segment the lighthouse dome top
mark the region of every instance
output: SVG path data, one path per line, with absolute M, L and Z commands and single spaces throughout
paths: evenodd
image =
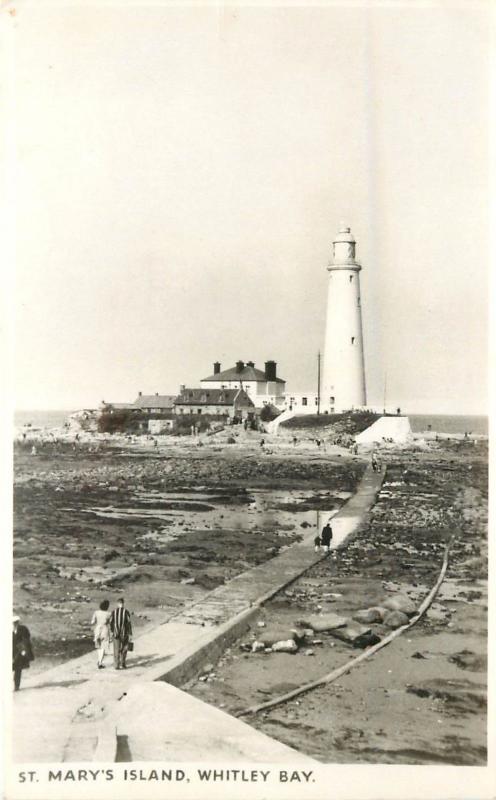
M 355 271 L 358 271 L 362 268 L 355 262 L 355 254 L 356 242 L 351 232 L 350 228 L 342 224 L 338 233 L 333 242 L 333 258 L 328 268 L 329 270 L 342 269 L 347 269 L 351 268 Z
M 355 240 L 351 232 L 351 228 L 341 224 L 340 228 L 338 233 L 334 239 L 334 243 L 343 242 L 355 243 Z

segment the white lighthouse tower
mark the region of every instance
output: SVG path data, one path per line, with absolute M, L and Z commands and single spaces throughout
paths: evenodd
M 324 357 L 323 382 L 321 397 L 322 408 L 332 413 L 365 406 L 366 402 L 365 376 L 359 274 L 361 267 L 355 260 L 355 240 L 348 227 L 341 226 L 340 230 L 333 243 L 333 258 L 328 267 L 329 277 L 327 316 Z

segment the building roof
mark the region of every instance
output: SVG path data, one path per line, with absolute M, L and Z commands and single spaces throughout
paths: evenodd
M 156 394 L 152 395 L 139 395 L 134 404 L 135 407 L 148 409 L 149 408 L 172 409 L 174 404 L 175 395 L 165 395 Z
M 242 370 L 238 371 L 236 367 L 231 368 L 211 375 L 202 379 L 202 382 L 213 381 L 233 381 L 237 380 L 246 381 L 250 381 L 267 382 L 267 378 L 264 371 L 250 366 L 245 365 Z M 277 378 L 269 382 L 285 383 L 284 379 Z
M 136 410 L 136 406 L 132 403 L 112 402 L 108 402 L 102 401 L 101 408 L 103 410 L 108 409 L 119 410 L 132 409 Z
M 254 405 L 244 390 L 236 389 L 227 389 L 185 388 L 181 392 L 175 399 L 175 405 L 210 405 L 233 406 L 235 400 L 237 405 L 252 406 Z

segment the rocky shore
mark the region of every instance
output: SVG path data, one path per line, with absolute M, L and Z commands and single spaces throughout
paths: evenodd
M 167 619 L 184 606 L 235 575 L 271 557 L 300 538 L 304 529 L 317 524 L 317 511 L 338 509 L 354 490 L 366 462 L 337 452 L 318 453 L 302 444 L 295 453 L 291 444 L 282 442 L 262 450 L 259 435 L 247 435 L 233 447 L 222 440 L 206 440 L 200 448 L 197 441 L 168 441 L 156 448 L 145 440 L 132 441 L 120 436 L 107 441 L 88 437 L 77 442 L 40 438 L 34 456 L 31 442 L 18 442 L 15 446 L 14 606 L 32 629 L 37 657 L 31 668 L 37 670 L 88 651 L 92 646 L 91 615 L 101 600 L 125 594 L 138 632 Z
M 185 689 L 233 714 L 330 672 L 395 628 L 385 616 L 364 618 L 371 608 L 383 609 L 400 596 L 417 608 L 437 578 L 447 540 L 454 536 L 448 572 L 438 596 L 425 618 L 379 653 L 332 684 L 245 720 L 277 739 L 326 763 L 484 764 L 486 759 L 487 513 L 487 441 L 431 437 L 400 448 L 384 446 L 380 455 L 388 470 L 379 498 L 369 517 L 352 540 L 265 605 L 253 629 Z M 295 447 L 292 434 L 275 439 L 248 432 L 229 444 L 227 434 L 202 439 L 164 440 L 156 446 L 151 440 L 120 437 L 47 440 L 32 453 L 32 443 L 18 440 L 15 449 L 14 605 L 32 630 L 37 659 L 30 669 L 37 671 L 93 649 L 90 615 L 102 599 L 125 594 L 137 634 L 169 619 L 194 600 L 252 566 L 268 560 L 313 528 L 320 528 L 320 512 L 337 511 L 354 490 L 370 457 L 300 436 Z M 361 641 L 312 628 L 313 621 L 332 615 L 367 630 L 370 639 Z M 275 629 L 295 645 L 278 651 L 267 638 Z
M 446 542 L 454 536 L 446 580 L 424 619 L 390 645 L 335 682 L 272 709 L 243 719 L 266 733 L 322 761 L 340 763 L 484 764 L 486 760 L 487 610 L 487 444 L 450 442 L 437 443 L 428 453 L 409 450 L 389 454 L 386 479 L 370 518 L 354 539 L 269 602 L 249 635 L 244 637 L 188 687 L 196 696 L 236 714 L 324 675 L 352 659 L 357 649 L 379 640 L 408 619 L 437 580 Z M 394 605 L 399 597 L 407 600 L 405 619 L 366 614 L 368 609 Z M 360 627 L 368 632 L 368 641 L 341 635 L 344 631 Z M 292 641 L 293 647 L 271 646 L 273 638 Z M 332 616 L 334 623 L 319 630 L 315 621 L 329 622 Z

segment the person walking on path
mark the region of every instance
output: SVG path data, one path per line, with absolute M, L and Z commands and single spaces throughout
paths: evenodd
M 322 545 L 325 551 L 329 553 L 330 551 L 331 542 L 333 535 L 332 529 L 328 521 L 322 530 L 321 539 Z
M 22 670 L 29 668 L 31 660 L 34 660 L 34 655 L 31 644 L 30 633 L 27 627 L 20 624 L 20 617 L 14 614 L 13 621 L 12 654 L 14 686 L 14 691 L 18 691 L 20 687 Z
M 114 661 L 114 665 L 116 669 L 126 668 L 126 659 L 132 632 L 131 617 L 130 613 L 124 606 L 124 598 L 119 598 L 117 608 L 113 610 L 110 619 L 110 631 L 113 637 Z
M 314 546 L 315 552 L 320 552 L 322 541 L 322 540 L 318 533 L 314 539 Z
M 108 609 L 110 604 L 108 600 L 103 600 L 98 609 L 94 613 L 91 622 L 94 626 L 94 638 L 95 646 L 98 652 L 98 658 L 97 665 L 99 669 L 105 668 L 103 662 L 107 646 L 110 644 L 110 630 L 109 625 L 111 614 Z

